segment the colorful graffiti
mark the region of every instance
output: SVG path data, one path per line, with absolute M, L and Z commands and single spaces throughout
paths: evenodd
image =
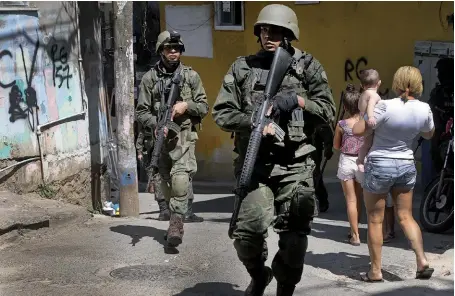
M 64 40 L 76 29 L 72 26 L 55 24 L 56 28 L 53 33 L 44 34 L 40 29 L 38 15 L 16 13 L 18 14 L 0 14 L 0 21 L 0 87 L 0 140 L 0 159 L 33 156 L 38 155 L 38 150 L 36 138 L 36 126 L 81 112 L 83 108 L 77 64 L 77 55 L 72 54 L 72 42 Z M 45 135 L 52 139 L 46 142 L 46 149 L 49 153 L 70 152 L 87 145 L 87 122 L 69 122 L 51 128 Z M 57 30 L 59 39 L 55 39 L 52 35 Z

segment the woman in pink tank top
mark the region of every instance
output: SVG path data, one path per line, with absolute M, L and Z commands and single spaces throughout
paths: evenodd
M 340 155 L 337 176 L 341 181 L 342 186 L 346 201 L 348 218 L 351 229 L 349 235 L 349 243 L 356 246 L 360 245 L 360 241 L 358 227 L 359 220 L 361 213 L 362 201 L 361 203 L 362 192 L 361 181 L 363 174 L 358 171 L 358 167 L 356 163 L 358 153 L 363 143 L 363 137 L 353 135 L 352 128 L 360 118 L 358 103 L 360 96 L 360 92 L 356 90 L 353 85 L 348 84 L 343 99 L 343 107 L 348 116 L 348 118 L 339 121 L 336 127 L 333 145 L 334 149 L 340 150 Z

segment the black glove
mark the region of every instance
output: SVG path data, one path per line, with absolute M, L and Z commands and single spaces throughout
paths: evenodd
M 279 94 L 274 97 L 274 101 L 273 103 L 271 116 L 273 117 L 277 117 L 279 116 L 281 112 L 290 112 L 297 108 L 299 106 L 296 92 L 292 91 L 288 92 Z

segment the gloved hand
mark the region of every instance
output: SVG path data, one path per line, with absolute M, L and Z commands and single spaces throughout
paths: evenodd
M 282 111 L 284 113 L 293 111 L 293 110 L 299 106 L 298 101 L 297 95 L 295 91 L 291 91 L 287 92 L 278 94 L 274 97 L 274 103 L 273 101 L 271 116 L 274 117 L 278 117 Z

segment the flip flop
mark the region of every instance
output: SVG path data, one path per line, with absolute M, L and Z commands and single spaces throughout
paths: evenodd
M 361 281 L 371 283 L 377 283 L 384 282 L 384 280 L 382 279 L 374 280 L 369 277 L 368 272 L 365 272 L 360 274 Z
M 416 279 L 423 279 L 425 280 L 430 279 L 434 271 L 434 269 L 429 267 L 430 266 L 426 266 L 423 270 L 419 271 L 416 272 Z

